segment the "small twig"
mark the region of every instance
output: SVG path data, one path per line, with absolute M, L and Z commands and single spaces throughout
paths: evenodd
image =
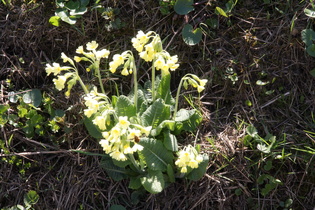
M 70 151 L 66 150 L 60 150 L 58 151 L 45 151 L 29 152 L 14 153 L 4 154 L 0 154 L 0 157 L 4 157 L 17 156 L 25 156 L 32 155 L 47 154 L 51 154 L 66 153 L 70 153 Z

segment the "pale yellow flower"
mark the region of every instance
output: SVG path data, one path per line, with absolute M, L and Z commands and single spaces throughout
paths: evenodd
M 91 51 L 96 49 L 98 47 L 98 43 L 95 41 L 90 41 L 92 42 L 88 42 L 86 45 L 87 50 Z
M 130 144 L 125 144 L 123 147 L 123 153 L 126 154 L 132 154 L 133 152 L 132 147 L 131 149 Z
M 151 43 L 146 45 L 145 46 L 145 51 L 140 52 L 139 55 L 141 58 L 148 62 L 152 61 L 155 55 L 155 53 L 153 45 Z
M 128 129 L 129 133 L 127 137 L 127 139 L 134 139 L 136 135 L 138 138 L 141 134 L 141 131 L 137 129 L 129 129 L 129 131 Z
M 121 134 L 120 129 L 119 129 L 116 127 L 114 127 L 113 129 L 112 127 L 111 134 L 115 139 L 120 137 Z
M 102 132 L 102 136 L 106 139 L 108 138 L 110 134 L 108 133 L 110 132 Z
M 187 173 L 187 167 L 182 167 L 181 169 L 181 173 Z
M 120 116 L 119 119 L 119 124 L 121 128 L 126 129 L 129 127 L 130 123 L 128 120 L 128 117 L 126 116 Z
M 154 65 L 154 67 L 158 70 L 162 69 L 165 65 L 165 61 L 163 57 L 162 56 L 158 56 L 160 57 L 155 61 L 153 65 Z
M 110 145 L 108 140 L 102 139 L 101 138 L 100 142 L 99 142 L 103 149 L 106 153 L 110 153 L 111 151 L 111 145 Z
M 122 75 L 124 76 L 128 76 L 129 74 L 129 72 L 127 68 L 124 68 L 121 72 Z
M 55 76 L 58 75 L 62 70 L 59 63 L 53 63 L 52 66 L 50 64 L 46 64 L 46 68 L 45 69 L 48 76 L 49 76 L 52 72 Z
M 78 56 L 74 56 L 74 60 L 77 62 L 79 62 L 83 59 L 82 58 Z
M 147 136 L 149 136 L 152 129 L 152 126 L 148 126 L 148 127 L 141 128 L 141 132 Z
M 201 79 L 199 82 L 201 87 L 202 85 L 204 87 L 208 81 L 207 79 Z
M 133 152 L 140 151 L 144 150 L 143 149 L 143 146 L 139 144 L 135 143 L 133 147 L 132 148 Z
M 96 51 L 95 53 L 96 59 L 100 60 L 102 58 L 108 58 L 108 57 L 110 53 L 110 51 L 106 49 L 102 49 L 104 50 Z
M 197 86 L 197 90 L 199 93 L 203 91 L 205 88 L 204 86 L 199 86 L 201 85 Z
M 58 76 L 58 79 L 53 79 L 53 81 L 55 85 L 56 89 L 60 90 L 59 91 L 63 89 L 64 89 L 66 80 L 67 80 L 67 77 L 65 76 Z
M 84 50 L 83 46 L 79 46 L 76 50 L 76 53 L 81 54 L 85 53 L 84 52 Z
M 119 161 L 123 161 L 127 160 L 127 158 L 122 152 L 118 151 L 113 151 L 115 152 L 110 153 L 110 156 L 114 159 L 118 160 Z
M 105 130 L 106 128 L 106 118 L 102 116 L 97 116 L 92 122 L 100 128 L 98 129 Z

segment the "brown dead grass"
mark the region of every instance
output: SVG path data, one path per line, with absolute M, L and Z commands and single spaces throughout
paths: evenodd
M 120 204 L 129 209 L 265 209 L 278 208 L 279 202 L 291 198 L 294 202 L 294 209 L 312 209 L 315 205 L 314 201 L 315 193 L 314 157 L 293 151 L 293 159 L 278 163 L 280 167 L 273 172 L 284 183 L 266 197 L 262 197 L 257 191 L 256 181 L 261 169 L 248 159 L 255 159 L 257 154 L 244 146 L 241 141 L 245 134 L 245 126 L 240 126 L 243 120 L 247 123 L 253 123 L 263 136 L 265 129 L 280 139 L 283 133 L 287 134 L 287 148 L 304 143 L 314 146 L 314 138 L 306 136 L 304 130 L 314 131 L 314 122 L 310 116 L 315 110 L 315 81 L 308 72 L 314 67 L 313 58 L 306 55 L 300 37 L 300 32 L 306 27 L 307 19 L 302 12 L 306 5 L 295 2 L 285 15 L 275 11 L 275 6 L 285 5 L 285 1 L 270 6 L 246 0 L 236 7 L 231 18 L 232 26 L 227 26 L 227 19 L 219 16 L 220 26 L 216 29 L 211 29 L 211 37 L 206 36 L 199 45 L 190 47 L 182 43 L 180 31 L 186 19 L 173 13 L 167 16 L 162 16 L 159 11 L 157 1 L 133 1 L 107 1 L 102 3 L 106 6 L 119 7 L 121 11 L 120 17 L 128 27 L 117 31 L 107 32 L 104 27 L 105 21 L 95 11 L 87 14 L 79 21 L 78 26 L 84 24 L 84 32 L 80 27 L 81 32 L 65 24 L 57 28 L 49 25 L 48 20 L 54 10 L 53 5 L 46 1 L 28 5 L 16 0 L 11 8 L 0 6 L 0 35 L 1 67 L 0 78 L 3 85 L 5 79 L 11 79 L 15 90 L 23 90 L 36 87 L 48 92 L 52 87 L 51 79 L 46 77 L 44 70 L 44 63 L 58 60 L 61 52 L 72 55 L 78 46 L 95 39 L 104 47 L 121 51 L 129 49 L 130 39 L 137 30 L 154 30 L 164 38 L 169 51 L 178 55 L 181 62 L 180 70 L 173 79 L 174 89 L 179 81 L 175 78 L 191 71 L 208 79 L 210 83 L 202 96 L 202 108 L 205 120 L 197 133 L 204 151 L 210 155 L 210 161 L 207 173 L 200 181 L 189 183 L 182 179 L 171 185 L 158 195 L 145 194 L 137 204 L 133 203 L 127 181 L 115 182 L 108 178 L 100 166 L 100 158 L 92 156 L 66 152 L 70 149 L 82 149 L 95 152 L 101 152 L 98 143 L 85 132 L 83 125 L 77 124 L 75 116 L 83 106 L 79 100 L 80 93 L 67 100 L 61 94 L 56 96 L 56 106 L 65 107 L 75 103 L 75 108 L 67 117 L 67 121 L 73 129 L 72 134 L 60 134 L 59 143 L 52 142 L 49 136 L 36 139 L 26 139 L 21 132 L 9 126 L 2 129 L 1 139 L 6 140 L 14 133 L 13 142 L 10 147 L 10 151 L 20 153 L 23 164 L 30 162 L 33 166 L 22 176 L 18 167 L 0 160 L 0 207 L 10 206 L 23 203 L 23 194 L 31 189 L 39 192 L 40 200 L 35 209 L 80 209 L 107 209 L 114 204 Z M 216 1 L 209 1 L 211 6 L 204 7 L 187 17 L 190 22 L 201 20 L 205 17 L 218 17 L 213 13 Z M 223 79 L 227 67 L 232 67 L 239 76 L 239 81 L 234 85 L 227 79 Z M 270 81 L 275 78 L 275 82 L 263 87 L 254 84 L 258 79 Z M 297 17 L 294 32 L 290 32 L 290 26 L 293 14 Z M 275 91 L 269 96 L 264 94 L 266 89 Z M 249 99 L 254 105 L 249 107 L 244 103 Z M 234 191 L 241 188 L 242 194 L 237 196 Z M 261 70 L 266 71 L 266 76 L 260 77 Z M 7 98 L 1 98 L 1 103 L 7 103 Z M 250 81 L 250 85 L 245 85 L 244 80 Z M 207 139 L 213 139 L 213 144 L 208 143 Z M 38 142 L 45 143 L 46 147 L 41 146 Z M 8 90 L 4 89 L 2 93 L 7 94 Z M 19 62 L 22 57 L 25 63 Z M 267 11 L 271 15 L 269 21 Z

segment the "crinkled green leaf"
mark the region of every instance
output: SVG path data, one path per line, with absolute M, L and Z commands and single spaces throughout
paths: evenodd
M 88 131 L 89 135 L 93 137 L 94 138 L 99 139 L 103 138 L 102 135 L 102 134 L 97 127 L 92 121 L 92 118 L 90 118 L 84 117 L 83 121 L 85 126 Z
M 130 179 L 129 183 L 128 188 L 133 189 L 135 190 L 140 188 L 142 184 L 141 185 L 140 177 L 130 177 Z
M 108 158 L 102 158 L 100 165 L 113 180 L 118 181 L 122 180 L 128 177 L 126 174 L 126 170 L 124 168 L 118 167 L 118 166 L 114 164 L 112 160 Z
M 141 183 L 147 191 L 153 194 L 159 193 L 160 192 L 164 189 L 165 183 L 163 175 L 161 171 L 149 171 L 147 175 L 146 176 L 141 178 Z
M 175 182 L 175 177 L 173 167 L 169 164 L 168 163 L 167 170 L 167 174 L 170 182 L 173 183 Z
M 122 95 L 118 97 L 115 108 L 116 112 L 118 116 L 128 116 L 129 118 L 136 115 L 136 110 L 134 105 L 132 101 L 127 97 L 123 95 Z
M 173 162 L 173 157 L 174 159 L 172 152 L 171 152 L 166 149 L 161 141 L 151 138 L 141 138 L 141 140 L 139 144 L 143 146 L 143 150 L 139 152 L 146 163 L 149 169 L 153 170 L 166 171 L 167 167 L 167 165 Z
M 170 74 L 163 76 L 160 81 L 158 85 L 157 92 L 157 98 L 159 98 L 163 99 L 166 104 L 171 104 L 175 101 L 174 100 L 171 95 L 170 88 L 170 84 L 171 74 Z
M 177 112 L 175 120 L 176 122 L 175 134 L 179 134 L 182 131 L 187 131 L 194 132 L 201 122 L 202 121 L 202 117 L 198 112 L 198 111 L 194 109 L 190 110 L 186 110 L 182 109 Z
M 178 151 L 178 145 L 176 136 L 170 133 L 170 130 L 164 130 L 163 132 L 164 140 L 163 142 L 165 147 L 169 150 L 174 152 Z
M 152 129 L 150 134 L 153 136 L 156 136 L 160 134 L 160 132 L 164 129 L 162 128 L 166 128 L 172 131 L 174 131 L 176 123 L 175 121 L 171 120 L 164 120 L 163 122 L 159 124 L 156 128 Z
M 205 155 L 204 153 L 203 157 L 203 161 L 199 164 L 198 168 L 192 170 L 187 176 L 187 178 L 193 181 L 196 181 L 202 178 L 206 172 L 209 161 L 209 159 L 208 155 Z
M 144 126 L 152 126 L 152 128 L 156 128 L 159 124 L 165 120 L 171 119 L 170 118 L 170 106 L 165 104 L 163 100 L 162 99 L 158 99 L 141 115 L 141 119 Z

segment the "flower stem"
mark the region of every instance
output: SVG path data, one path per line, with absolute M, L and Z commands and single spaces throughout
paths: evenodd
M 102 93 L 105 94 L 104 86 L 103 85 L 101 76 L 100 71 L 99 65 L 99 61 L 95 61 L 95 64 L 96 72 L 100 85 Z
M 186 80 L 186 76 L 184 76 L 181 80 L 177 90 L 175 102 L 175 107 L 173 117 L 174 122 L 175 120 L 178 108 L 179 95 L 180 93 L 183 81 Z
M 129 154 L 128 156 L 133 165 L 137 170 L 140 174 L 142 172 L 140 168 L 139 167 L 139 166 L 136 161 L 133 155 L 134 154 Z
M 133 57 L 131 62 L 133 62 L 133 69 L 134 85 L 134 104 L 137 112 L 138 104 L 138 87 L 137 74 L 137 70 L 134 59 Z
M 77 79 L 79 82 L 81 86 L 84 91 L 85 94 L 88 94 L 89 92 L 86 87 L 79 75 L 77 68 L 74 68 L 76 75 L 78 79 Z
M 152 102 L 156 101 L 155 100 L 155 69 L 154 62 L 155 64 L 155 59 L 153 59 L 152 66 L 152 77 L 151 81 L 152 85 L 152 91 L 151 89 L 152 93 L 151 93 L 152 95 Z

